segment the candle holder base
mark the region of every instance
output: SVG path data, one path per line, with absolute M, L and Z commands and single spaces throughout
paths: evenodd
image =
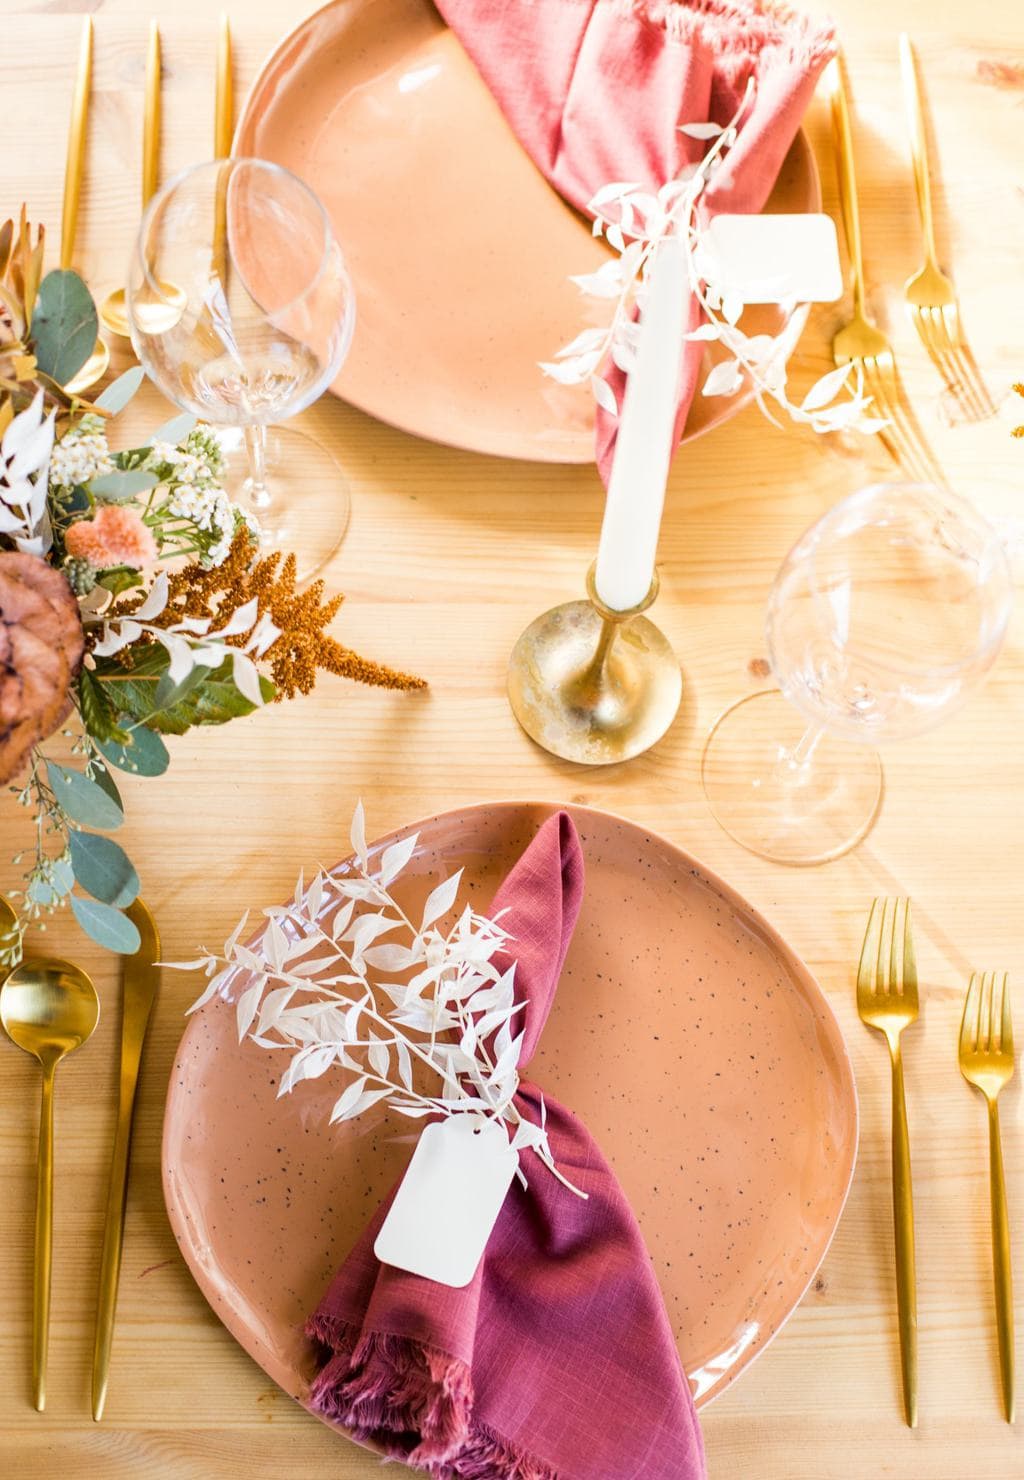
M 651 748 L 669 728 L 678 710 L 682 693 L 682 676 L 676 656 L 662 630 L 641 614 L 657 595 L 657 579 L 646 601 L 630 612 L 610 612 L 595 595 L 592 571 L 588 583 L 592 599 L 561 604 L 537 618 L 520 636 L 511 655 L 508 673 L 508 694 L 513 713 L 524 731 L 540 746 L 560 758 L 587 765 L 606 765 L 627 760 Z

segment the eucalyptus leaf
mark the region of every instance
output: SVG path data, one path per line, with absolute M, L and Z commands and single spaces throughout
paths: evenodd
M 52 761 L 46 761 L 46 768 L 50 785 L 59 804 L 72 820 L 84 826 L 113 830 L 120 826 L 125 818 L 121 804 L 99 780 L 91 780 L 82 773 L 63 767 Z
M 135 869 L 123 848 L 113 840 L 97 834 L 84 831 L 70 833 L 69 844 L 74 877 L 83 889 L 100 901 L 116 907 L 126 907 L 138 896 L 139 880 Z
M 84 365 L 92 351 L 98 334 L 98 321 L 94 301 L 82 278 L 74 271 L 58 269 L 50 272 L 41 282 L 31 322 L 30 337 L 39 369 L 60 385 L 65 386 Z
M 152 433 L 149 440 L 151 444 L 158 441 L 169 443 L 176 446 L 189 435 L 197 423 L 197 418 L 193 413 L 183 412 L 164 423 Z
M 94 764 L 92 778 L 97 786 L 124 812 L 124 805 L 115 780 L 108 767 L 98 764 Z
M 73 912 L 83 930 L 102 947 L 120 954 L 133 954 L 139 950 L 141 941 L 138 930 L 134 924 L 122 911 L 109 905 L 72 895 L 70 902 Z
M 89 493 L 95 498 L 118 502 L 129 499 L 158 486 L 159 480 L 155 474 L 138 469 L 118 470 L 95 477 L 84 485 Z
M 115 379 L 95 400 L 94 405 L 112 414 L 120 412 L 136 394 L 146 374 L 141 366 L 134 366 Z
M 112 765 L 123 771 L 149 777 L 161 775 L 167 770 L 170 758 L 165 744 L 159 735 L 142 725 L 128 731 L 128 743 L 100 742 L 99 747 L 106 760 Z

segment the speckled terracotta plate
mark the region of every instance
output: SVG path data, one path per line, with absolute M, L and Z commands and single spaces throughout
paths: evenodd
M 634 1207 L 650 1248 L 698 1405 L 726 1388 L 777 1332 L 808 1286 L 836 1228 L 852 1175 L 857 1141 L 857 1105 L 852 1071 L 838 1024 L 810 973 L 763 920 L 728 887 L 667 841 L 611 814 L 571 807 L 583 843 L 587 880 L 582 914 L 531 1078 L 581 1114 L 609 1157 Z M 235 1338 L 286 1392 L 304 1402 L 312 1364 L 301 1324 L 410 1154 L 409 1125 L 373 1112 L 351 1125 L 327 1125 L 338 1087 L 328 1077 L 276 1099 L 280 1056 L 237 1041 L 233 1007 L 216 999 L 188 1022 L 171 1078 L 163 1139 L 163 1186 L 174 1234 L 203 1293 Z M 403 902 L 416 907 L 443 872 L 465 866 L 465 884 L 483 909 L 551 806 L 501 803 L 445 814 L 419 825 L 420 846 L 401 883 Z M 245 984 L 239 976 L 228 991 L 233 1000 Z
M 537 365 L 607 312 L 607 303 L 590 309 L 568 277 L 598 267 L 607 250 L 546 182 L 514 137 L 489 90 L 429 0 L 334 0 L 296 27 L 267 60 L 248 98 L 236 133 L 234 152 L 276 160 L 306 179 L 326 204 L 355 281 L 359 316 L 352 350 L 333 390 L 385 422 L 435 441 L 508 457 L 567 463 L 589 463 L 594 457 L 592 403 L 585 389 L 561 387 L 542 376 Z M 811 150 L 801 134 L 790 152 L 767 210 L 793 212 L 819 209 L 819 182 Z M 692 438 L 736 413 L 750 395 L 695 399 L 685 433 Z M 750 309 L 742 325 L 751 332 L 778 332 L 779 313 L 770 309 Z M 719 351 L 708 349 L 708 369 Z

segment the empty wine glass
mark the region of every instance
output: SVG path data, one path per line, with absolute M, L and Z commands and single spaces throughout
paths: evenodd
M 264 545 L 295 551 L 300 579 L 322 566 L 341 541 L 349 518 L 349 492 L 336 462 L 323 447 L 300 433 L 267 428 L 306 409 L 336 377 L 351 342 L 355 309 L 353 288 L 326 212 L 312 191 L 291 172 L 266 160 L 222 159 L 193 167 L 172 178 L 153 198 L 142 218 L 129 275 L 127 301 L 133 344 L 142 365 L 161 389 L 182 408 L 221 428 L 221 442 L 228 454 L 244 443 L 245 457 L 229 457 L 229 492 L 256 517 Z
M 777 689 L 747 696 L 728 708 L 712 728 L 702 756 L 702 782 L 713 813 L 726 831 L 749 850 L 775 861 L 797 865 L 818 864 L 844 854 L 866 835 L 878 814 L 883 792 L 882 766 L 875 745 L 914 736 L 932 727 L 961 704 L 996 659 L 1013 605 L 1007 559 L 997 535 L 974 508 L 946 491 L 926 484 L 877 484 L 857 492 L 831 509 L 792 547 L 775 580 L 767 607 L 766 638 Z

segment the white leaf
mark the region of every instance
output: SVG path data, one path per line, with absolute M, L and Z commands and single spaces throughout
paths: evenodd
M 618 405 L 613 391 L 608 383 L 601 376 L 593 375 L 590 382 L 592 391 L 597 404 L 610 415 L 618 416 Z
M 403 971 L 420 959 L 419 954 L 408 947 L 397 944 L 385 944 L 380 946 L 369 947 L 361 953 L 365 963 L 377 970 L 390 971 Z
M 350 1042 L 358 1036 L 359 1023 L 364 1003 L 357 1001 L 349 1007 L 344 1016 L 344 1038 Z
M 730 325 L 735 325 L 743 313 L 744 301 L 740 294 L 734 291 L 727 290 L 723 295 L 722 310 L 723 316 Z
M 740 388 L 743 380 L 741 367 L 733 360 L 726 360 L 714 366 L 705 381 L 702 392 L 705 397 L 734 395 Z
M 625 237 L 622 228 L 616 224 L 612 224 L 607 227 L 606 234 L 606 238 L 611 245 L 620 253 L 626 251 L 626 246 Z
M 318 872 L 312 882 L 306 895 L 305 906 L 309 919 L 317 920 L 322 907 L 324 888 L 324 878 L 322 873 Z
M 390 1054 L 388 1046 L 383 1040 L 375 1039 L 368 1048 L 367 1055 L 370 1066 L 374 1073 L 382 1078 L 387 1078 L 390 1062 Z
M 408 1047 L 400 1036 L 395 1041 L 396 1057 L 399 1077 L 403 1085 L 407 1090 L 411 1091 L 413 1087 L 413 1078 L 411 1056 Z
M 805 411 L 813 411 L 825 406 L 834 399 L 845 384 L 852 370 L 852 361 L 828 372 L 812 386 L 801 404 L 801 409 Z
M 463 871 L 461 867 L 457 872 L 436 887 L 429 896 L 425 904 L 420 928 L 422 932 L 451 909 L 455 901 L 461 881 Z
M 357 803 L 352 820 L 350 837 L 353 849 L 361 864 L 365 867 L 367 860 L 367 852 L 365 828 L 365 814 L 361 798 Z
M 256 623 L 258 616 L 258 598 L 254 597 L 235 612 L 225 626 L 218 628 L 216 634 L 219 639 L 242 634 L 249 631 Z
M 359 916 L 347 932 L 347 937 L 352 943 L 352 953 L 357 956 L 362 955 L 365 949 L 378 937 L 397 928 L 402 924 L 401 920 L 388 918 L 381 914 L 365 914 Z
M 707 322 L 685 335 L 687 341 L 714 341 L 719 339 L 721 334 L 720 326 L 713 322 Z
M 561 359 L 593 350 L 603 344 L 607 331 L 602 328 L 589 328 L 584 330 L 579 334 L 567 345 L 557 351 L 556 358 Z
M 431 1106 L 414 1103 L 404 1103 L 392 1100 L 392 1107 L 397 1112 L 409 1118 L 422 1118 L 434 1112 Z
M 612 201 L 616 201 L 640 188 L 638 183 L 620 182 L 611 182 L 601 187 L 588 203 L 588 209 L 594 213 L 599 207 Z
M 600 298 L 618 298 L 625 282 L 622 260 L 613 258 L 602 265 L 596 272 L 578 275 L 570 275 L 570 281 L 577 285 L 585 295 Z
M 340 1109 L 344 1095 L 336 1104 L 330 1118 L 330 1123 L 336 1123 L 340 1121 L 352 1119 L 363 1113 L 372 1106 L 388 1096 L 392 1091 L 386 1087 L 382 1089 L 366 1090 L 351 1104 L 344 1110 Z
M 697 122 L 679 126 L 678 132 L 698 140 L 709 140 L 717 138 L 724 131 L 722 127 L 712 122 Z
M 261 689 L 259 673 L 251 658 L 244 652 L 236 650 L 233 655 L 232 672 L 234 684 L 245 699 L 256 707 L 261 707 L 264 701 Z
M 287 1006 L 294 994 L 295 988 L 289 985 L 275 989 L 268 993 L 260 1009 L 259 1024 L 259 1031 L 266 1034 L 276 1023 L 281 1013 Z
M 367 1080 L 365 1074 L 353 1080 L 346 1088 L 335 1104 L 331 1113 L 330 1122 L 333 1123 L 337 1120 L 346 1118 L 358 1102 L 366 1086 Z
M 568 359 L 552 362 L 538 362 L 539 367 L 544 375 L 560 384 L 567 385 L 582 384 L 593 370 L 601 357 L 600 351 L 594 351 L 581 356 L 574 356 Z
M 265 981 L 261 978 L 244 991 L 239 998 L 236 1008 L 236 1018 L 239 1043 L 245 1037 L 255 1017 Z
M 224 945 L 224 954 L 226 958 L 231 959 L 248 921 L 250 911 L 246 910 Z
M 418 834 L 414 833 L 390 846 L 383 852 L 377 879 L 382 888 L 386 888 L 402 871 L 412 856 L 418 841 Z
M 334 940 L 340 939 L 347 929 L 355 908 L 355 901 L 352 900 L 339 905 L 331 921 L 331 935 Z
M 168 598 L 168 578 L 166 573 L 161 571 L 157 576 L 145 601 L 135 614 L 137 619 L 143 621 L 150 621 L 163 612 L 167 604 Z

